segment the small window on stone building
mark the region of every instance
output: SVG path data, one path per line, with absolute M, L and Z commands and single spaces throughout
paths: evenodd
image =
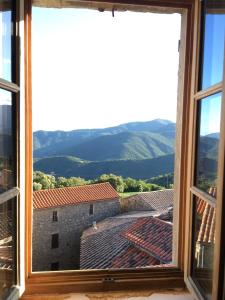
M 57 222 L 58 220 L 58 218 L 57 211 L 53 211 L 53 216 L 52 220 L 53 222 Z
M 53 262 L 55 263 L 51 263 L 51 271 L 55 271 L 59 270 L 59 262 Z
M 52 234 L 51 248 L 58 248 L 59 244 L 59 235 L 57 234 Z
M 89 215 L 93 215 L 94 211 L 94 209 L 93 204 L 90 204 L 89 211 Z

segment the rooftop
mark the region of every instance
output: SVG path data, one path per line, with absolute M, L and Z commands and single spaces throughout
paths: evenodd
M 197 200 L 197 213 L 202 217 L 198 235 L 197 241 L 201 243 L 214 243 L 215 241 L 215 227 L 216 213 L 215 208 L 205 201 L 199 198 Z
M 123 214 L 118 218 L 117 216 L 106 219 L 96 224 L 96 227 L 91 227 L 84 231 L 81 240 L 81 246 L 80 265 L 81 269 L 94 269 L 117 268 L 132 268 L 153 266 L 171 262 L 172 258 L 172 224 L 158 219 L 151 216 L 143 217 L 139 214 L 130 216 Z
M 34 209 L 37 209 L 53 207 L 68 205 L 74 205 L 86 202 L 99 201 L 111 200 L 119 197 L 118 193 L 115 190 L 111 185 L 112 184 L 108 183 L 103 183 L 88 185 L 60 188 L 36 191 L 33 192 L 33 205 Z
M 149 217 L 151 218 L 141 218 L 134 223 L 131 227 L 121 233 L 122 236 L 124 237 L 136 246 L 140 248 L 154 257 L 163 263 L 167 263 L 171 262 L 172 258 L 172 244 L 173 228 L 172 224 L 164 221 L 157 218 Z
M 126 203 L 125 205 L 125 212 L 126 210 L 130 211 L 131 209 L 136 211 L 139 210 L 143 210 L 156 211 L 160 212 L 167 211 L 168 209 L 173 207 L 174 199 L 174 190 L 172 189 L 166 189 L 164 190 L 154 191 L 148 192 L 144 192 L 128 197 L 122 200 Z

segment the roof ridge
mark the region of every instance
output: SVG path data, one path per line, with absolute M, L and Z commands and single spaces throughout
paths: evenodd
M 63 190 L 67 189 L 82 188 L 89 186 L 105 185 L 109 185 L 113 188 L 111 184 L 108 182 L 104 182 L 102 183 L 86 184 L 73 186 L 65 187 L 61 187 L 55 188 L 45 189 L 41 190 L 33 191 L 33 194 L 40 193 L 48 191 Z

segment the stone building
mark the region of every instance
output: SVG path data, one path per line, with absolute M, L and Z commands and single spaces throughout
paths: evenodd
M 90 185 L 35 191 L 33 194 L 33 248 L 32 252 L 33 256 L 33 271 L 62 270 L 75 269 L 79 269 L 79 260 L 80 238 L 82 233 L 85 229 L 106 218 L 116 215 L 120 212 L 119 196 L 112 186 L 108 183 L 102 183 Z

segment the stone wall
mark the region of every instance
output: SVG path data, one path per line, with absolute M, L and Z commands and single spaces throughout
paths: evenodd
M 138 194 L 133 196 L 132 196 L 125 198 L 124 198 L 120 200 L 121 204 L 121 210 L 122 212 L 139 211 L 151 211 L 153 210 L 150 204 L 145 201 L 138 196 Z
M 105 200 L 90 202 L 74 205 L 70 205 L 53 208 L 41 209 L 35 209 L 33 212 L 33 256 L 32 260 L 33 264 L 33 271 L 48 271 L 51 267 L 51 263 L 59 262 L 59 270 L 79 269 L 80 242 L 80 238 L 83 231 L 84 230 L 92 225 L 94 221 L 98 222 L 108 217 L 116 215 L 120 212 L 120 208 L 119 199 L 117 198 L 112 200 Z M 54 249 L 51 248 L 51 244 L 52 234 L 57 234 L 59 234 L 59 247 Z M 53 222 L 53 211 L 57 211 L 58 221 Z M 89 214 L 90 204 L 93 204 L 94 211 L 92 216 Z

